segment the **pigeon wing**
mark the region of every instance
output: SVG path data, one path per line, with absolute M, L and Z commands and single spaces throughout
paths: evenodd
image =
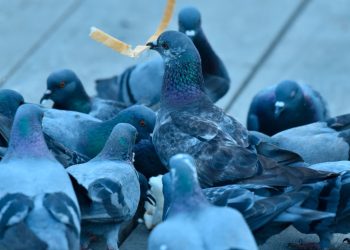
M 34 208 L 34 202 L 27 196 L 23 194 L 19 193 L 14 193 L 12 194 L 7 194 L 1 198 L 0 203 L 0 235 L 3 235 L 7 227 L 11 226 L 24 220 L 32 209 Z
M 104 219 L 111 218 L 119 220 L 125 220 L 130 218 L 131 214 L 130 209 L 126 202 L 122 187 L 122 185 L 118 182 L 108 178 L 101 178 L 96 180 L 89 184 L 88 190 L 88 194 L 91 200 L 93 201 L 92 208 L 89 212 L 89 217 L 96 219 Z
M 75 204 L 73 200 L 66 194 L 62 192 L 56 192 L 54 193 L 48 193 L 44 195 L 43 202 L 44 206 L 52 216 L 54 218 L 58 221 L 66 225 L 73 230 L 74 233 L 79 234 L 80 232 L 80 213 L 79 209 Z

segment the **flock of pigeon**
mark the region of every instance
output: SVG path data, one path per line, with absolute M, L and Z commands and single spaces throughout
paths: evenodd
M 40 102 L 50 98 L 54 103 L 52 109 L 36 104 L 26 104 L 22 96 L 13 90 L 0 90 L 0 249 L 58 249 L 117 249 L 126 232 L 135 226 L 141 217 L 152 230 L 148 242 L 148 250 L 254 250 L 272 236 L 292 225 L 302 233 L 319 235 L 320 242 L 300 243 L 293 247 L 301 249 L 328 249 L 333 233 L 350 233 L 350 184 L 350 114 L 329 118 L 325 102 L 319 94 L 307 85 L 291 81 L 285 81 L 259 92 L 252 101 L 246 127 L 213 104 L 229 90 L 230 79 L 223 63 L 211 47 L 201 27 L 201 16 L 196 8 L 188 7 L 181 10 L 179 17 L 179 31 L 166 31 L 147 45 L 162 56 L 129 68 L 121 75 L 96 81 L 97 97 L 89 97 L 77 75 L 69 69 L 54 72 L 47 78 L 47 89 Z

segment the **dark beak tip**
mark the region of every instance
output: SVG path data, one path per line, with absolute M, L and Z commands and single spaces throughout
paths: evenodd
M 146 45 L 147 46 L 151 47 L 150 48 L 150 49 L 154 49 L 157 45 L 157 42 L 155 41 L 149 41 L 151 42 L 147 42 Z
M 41 105 L 43 101 L 49 99 L 48 96 L 44 95 L 45 96 L 42 96 L 40 100 L 40 103 Z

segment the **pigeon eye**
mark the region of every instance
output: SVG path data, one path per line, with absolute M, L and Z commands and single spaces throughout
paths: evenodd
M 59 84 L 59 88 L 64 88 L 65 86 L 65 82 L 63 81 L 62 80 Z
M 292 91 L 290 95 L 291 99 L 292 98 L 296 95 L 296 91 Z
M 163 49 L 168 50 L 169 48 L 169 47 L 168 43 L 165 42 L 163 43 L 162 44 Z
M 144 120 L 142 120 L 139 122 L 141 127 L 144 127 L 146 124 Z

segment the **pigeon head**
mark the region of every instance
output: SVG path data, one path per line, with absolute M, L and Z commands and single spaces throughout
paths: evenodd
M 153 110 L 143 105 L 134 105 L 132 106 L 127 108 L 119 112 L 116 118 L 119 122 L 128 123 L 132 125 L 137 129 L 138 135 L 138 140 L 145 139 L 149 139 L 150 135 L 153 131 L 155 125 L 156 119 L 156 115 Z
M 113 129 L 104 147 L 100 153 L 95 157 L 98 159 L 121 160 L 129 161 L 132 162 L 133 154 L 133 147 L 135 143 L 137 134 L 136 128 L 131 125 L 127 123 L 118 123 Z
M 200 32 L 201 28 L 201 17 L 200 13 L 197 8 L 193 7 L 186 7 L 180 10 L 178 17 L 178 21 L 179 31 L 185 34 L 189 37 L 192 38 L 198 34 Z
M 27 157 L 36 158 L 50 158 L 54 159 L 49 150 L 44 139 L 42 131 L 42 121 L 44 114 L 43 110 L 37 105 L 33 104 L 22 104 L 18 109 L 16 113 L 12 128 L 11 133 L 8 150 L 5 156 L 4 160 L 12 158 L 14 155 L 17 158 Z
M 191 192 L 198 187 L 199 189 L 199 184 L 197 174 L 195 162 L 191 156 L 187 154 L 178 154 L 171 157 L 169 161 L 170 172 L 171 174 L 171 179 L 176 190 L 185 193 Z
M 187 154 L 178 154 L 171 157 L 169 161 L 170 175 L 171 185 L 170 190 L 170 202 L 166 217 L 171 217 L 176 214 L 185 210 L 192 211 L 196 211 L 197 209 L 201 209 L 202 205 L 207 205 L 208 203 L 202 192 L 198 179 L 197 174 L 195 162 L 191 156 Z M 165 188 L 170 188 L 168 187 L 162 187 Z
M 10 119 L 13 119 L 18 108 L 20 106 L 24 103 L 24 99 L 22 95 L 17 92 L 13 90 L 7 89 L 1 89 L 0 92 L 0 113 Z
M 186 62 L 191 61 L 200 63 L 200 56 L 195 46 L 190 38 L 184 34 L 180 32 L 176 31 L 166 31 L 161 34 L 156 41 L 150 42 L 146 44 L 151 47 L 150 48 L 159 52 L 163 58 L 166 64 L 170 62 L 181 60 L 181 62 Z
M 74 110 L 85 113 L 88 113 L 90 110 L 89 104 L 90 100 L 80 80 L 75 73 L 71 70 L 67 69 L 63 69 L 51 73 L 47 79 L 47 90 L 39 102 L 43 102 L 43 100 L 51 99 L 54 103 L 54 108 L 68 110 Z
M 276 118 L 280 117 L 282 113 L 288 110 L 295 110 L 299 108 L 297 107 L 304 105 L 304 97 L 303 92 L 300 86 L 296 82 L 292 81 L 282 81 L 282 82 L 278 84 L 275 90 L 276 101 L 275 102 L 275 116 Z
M 163 57 L 165 64 L 165 68 L 164 77 L 161 94 L 161 107 L 183 107 L 197 102 L 203 98 L 206 98 L 203 85 L 204 83 L 201 65 L 201 59 L 197 49 L 196 48 L 191 39 L 181 32 L 173 31 L 166 31 L 160 35 L 156 41 L 147 44 L 153 49 L 159 52 Z

